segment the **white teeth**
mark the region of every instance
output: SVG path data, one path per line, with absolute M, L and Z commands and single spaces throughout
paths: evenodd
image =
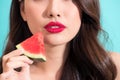
M 50 27 L 54 29 L 55 28 L 59 28 L 59 26 L 52 26 Z

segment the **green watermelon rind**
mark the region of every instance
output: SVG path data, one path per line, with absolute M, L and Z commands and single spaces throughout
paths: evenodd
M 33 59 L 37 59 L 44 62 L 46 61 L 46 57 L 43 55 L 42 54 L 42 53 L 37 54 L 31 53 L 25 50 L 24 49 L 21 45 L 22 44 L 18 44 L 17 46 L 16 44 L 16 48 L 23 51 L 23 54 L 28 57 Z

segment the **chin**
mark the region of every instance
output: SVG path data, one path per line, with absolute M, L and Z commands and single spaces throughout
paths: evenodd
M 45 45 L 55 46 L 66 45 L 68 42 L 69 44 L 69 41 L 64 39 L 50 39 L 48 40 L 49 39 L 45 40 Z
M 53 46 L 66 45 L 67 44 L 74 38 L 75 34 L 73 35 L 74 34 L 71 35 L 67 34 L 63 33 L 65 34 L 62 33 L 60 34 L 45 34 L 44 37 L 44 41 L 46 45 L 55 45 Z

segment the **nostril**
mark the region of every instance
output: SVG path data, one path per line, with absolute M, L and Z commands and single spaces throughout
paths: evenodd
M 55 17 L 53 14 L 48 15 L 51 17 Z M 56 17 L 59 17 L 61 16 L 58 14 L 57 13 Z
M 53 17 L 52 13 L 51 15 L 50 13 L 50 17 Z
M 60 17 L 59 13 L 57 16 Z

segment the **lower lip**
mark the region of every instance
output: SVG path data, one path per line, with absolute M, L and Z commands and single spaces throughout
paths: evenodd
M 66 28 L 63 27 L 61 28 L 46 28 L 47 31 L 51 33 L 57 33 L 61 32 Z

